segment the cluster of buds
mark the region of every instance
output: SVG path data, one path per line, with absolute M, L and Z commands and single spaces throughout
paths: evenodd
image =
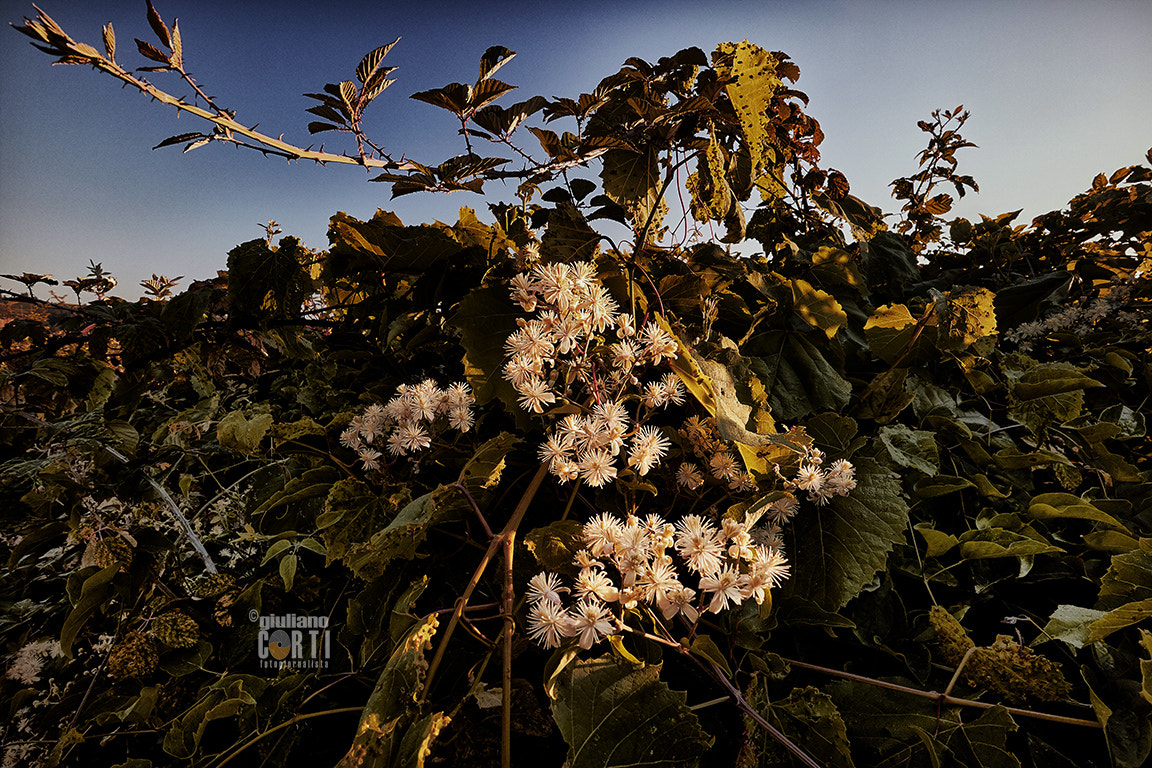
M 545 407 L 586 395 L 595 404 L 587 414 L 569 414 L 549 436 L 539 451 L 542 459 L 562 482 L 579 478 L 598 488 L 617 477 L 617 460 L 628 441 L 627 465 L 643 476 L 661 461 L 670 444 L 655 426 L 632 427 L 632 419 L 623 405 L 626 392 L 640 392 L 639 407 L 648 410 L 683 402 L 685 391 L 677 376 L 669 372 L 644 384 L 638 377 L 644 370 L 678 354 L 677 341 L 654 320 L 637 330 L 632 314 L 620 312 L 616 301 L 600 281 L 593 262 L 541 264 L 511 280 L 511 297 L 534 318 L 518 320 L 518 329 L 505 340 L 506 361 L 502 374 L 514 387 L 525 410 L 543 414 Z
M 746 471 L 728 443 L 721 438 L 717 430 L 714 419 L 710 417 L 702 419 L 692 415 L 678 432 L 696 457 L 704 464 L 712 477 L 727 483 L 730 489 L 736 491 L 750 491 L 756 488 L 756 482 Z M 677 483 L 690 490 L 694 490 L 704 484 L 704 478 L 697 464 L 691 461 L 683 461 L 677 472 Z
M 729 517 L 721 518 L 719 527 L 696 515 L 688 515 L 673 525 L 654 513 L 641 520 L 632 516 L 623 521 L 606 512 L 595 517 L 583 526 L 583 548 L 576 553 L 575 564 L 581 569 L 572 588 L 562 586 L 559 576 L 542 571 L 529 582 L 529 636 L 545 648 L 559 647 L 564 638 L 575 637 L 583 649 L 623 629 L 622 612 L 647 606 L 658 625 L 680 616 L 695 625 L 702 612 L 717 613 L 751 600 L 762 605 L 769 591 L 789 575 L 790 567 L 780 549 L 756 542 L 758 532 L 753 528 L 763 513 L 750 511 L 742 522 Z M 575 598 L 575 604 L 565 608 L 565 593 Z
M 383 444 L 387 452 L 394 456 L 402 456 L 430 447 L 433 429 L 442 422 L 462 432 L 470 431 L 475 419 L 472 409 L 475 399 L 466 383 L 453 384 L 444 391 L 431 379 L 427 379 L 415 386 L 400 385 L 395 396 L 386 405 L 373 404 L 354 417 L 339 438 L 342 445 L 356 451 L 365 469 L 378 469 L 382 453 L 371 446 Z

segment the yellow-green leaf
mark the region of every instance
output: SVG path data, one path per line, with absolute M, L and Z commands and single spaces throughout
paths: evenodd
M 777 72 L 778 60 L 773 54 L 745 40 L 740 43 L 725 43 L 718 46 L 713 56 L 713 65 L 719 75 L 739 120 L 751 161 L 751 177 L 758 178 L 763 170 L 774 164 L 774 154 L 767 150 L 774 140 L 769 108 L 781 82 Z
M 1088 643 L 1094 643 L 1121 629 L 1143 621 L 1152 617 L 1152 598 L 1130 602 L 1110 611 L 1091 625 Z
M 1080 497 L 1065 493 L 1047 493 L 1034 497 L 1031 501 L 1028 511 L 1029 516 L 1038 519 L 1051 519 L 1060 518 L 1083 519 L 1099 522 L 1127 533 L 1131 533 L 1122 523 Z
M 792 290 L 794 311 L 807 323 L 823 331 L 828 338 L 832 338 L 841 326 L 846 324 L 847 316 L 841 305 L 831 294 L 816 288 L 803 279 L 793 279 L 789 281 Z

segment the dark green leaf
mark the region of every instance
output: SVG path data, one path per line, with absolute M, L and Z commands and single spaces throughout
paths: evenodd
M 886 449 L 889 456 L 897 466 L 913 468 L 929 476 L 938 474 L 940 460 L 934 432 L 921 430 L 912 430 L 902 424 L 882 427 L 879 431 L 879 439 Z
M 113 578 L 121 569 L 121 564 L 116 563 L 99 570 L 96 570 L 84 580 L 79 597 L 64 622 L 60 637 L 60 647 L 66 657 L 72 659 L 72 647 L 79 632 L 91 616 L 106 603 L 112 588 L 111 582 Z
M 732 678 L 732 671 L 726 658 L 712 638 L 704 634 L 699 634 L 690 642 L 689 651 L 694 654 L 719 667 L 727 677 Z
M 769 393 L 772 415 L 779 421 L 792 421 L 821 410 L 839 411 L 847 405 L 851 392 L 851 386 L 827 360 L 821 350 L 804 335 L 785 331 L 774 331 L 756 337 L 747 349 L 756 351 L 757 357 L 750 359 L 750 365 L 763 382 Z
M 541 242 L 541 254 L 547 261 L 592 261 L 596 258 L 601 235 L 592 229 L 578 209 L 570 203 L 561 203 L 549 214 L 547 227 Z
M 853 763 L 845 724 L 831 697 L 816 688 L 810 686 L 794 689 L 783 699 L 760 705 L 759 700 L 754 706 L 798 746 L 825 768 L 852 768 Z M 785 764 L 792 763 L 783 747 L 768 733 L 761 731 L 755 723 L 746 718 L 745 722 L 750 736 L 759 747 L 760 765 L 769 764 L 769 755 L 774 763 Z
M 576 570 L 574 560 L 576 552 L 584 548 L 583 525 L 575 520 L 560 520 L 530 531 L 524 538 L 525 546 L 534 556 L 539 567 L 544 571 L 564 573 L 575 576 Z
M 606 195 L 627 211 L 635 229 L 643 226 L 653 211 L 658 210 L 653 219 L 653 227 L 659 227 L 663 219 L 657 207 L 663 204 L 660 194 L 660 180 L 659 155 L 653 147 L 638 151 L 623 149 L 611 149 L 602 156 L 601 181 Z
M 802 524 L 799 519 L 793 530 L 794 542 L 788 550 L 792 564 L 792 576 L 783 589 L 785 595 L 795 595 L 812 601 L 824 610 L 837 611 L 872 581 L 876 572 L 885 566 L 888 554 L 896 543 L 903 542 L 908 518 L 908 508 L 900 494 L 900 483 L 896 476 L 869 458 L 857 456 L 855 462 L 857 486 L 848 496 L 833 498 L 828 504 L 804 509 Z
M 506 289 L 493 287 L 476 289 L 463 299 L 451 321 L 461 334 L 461 343 L 464 349 L 464 365 L 465 375 L 479 404 L 484 404 L 499 396 L 511 414 L 519 411 L 517 393 L 503 377 L 502 372 L 505 359 L 504 341 L 517 327 L 516 320 L 524 314 L 510 299 Z
M 298 561 L 298 556 L 294 554 L 289 554 L 280 559 L 278 571 L 284 585 L 285 592 L 291 592 L 295 578 Z
M 567 762 L 568 768 L 600 768 L 638 766 L 649 768 L 689 768 L 698 765 L 700 756 L 713 740 L 700 729 L 696 716 L 685 705 L 685 694 L 671 691 L 659 678 L 660 666 L 633 667 L 606 658 L 586 660 L 565 667 L 558 677 L 557 695 L 552 707 L 556 723 L 569 747 Z

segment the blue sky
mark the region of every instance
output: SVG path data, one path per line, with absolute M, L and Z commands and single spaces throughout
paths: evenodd
M 973 114 L 963 134 L 981 147 L 960 153 L 961 171 L 975 177 L 982 191 L 959 202 L 954 212 L 972 218 L 1023 208 L 1022 221 L 1061 205 L 1088 186 L 1096 173 L 1140 162 L 1152 139 L 1152 8 L 1150 0 L 929 2 L 894 1 L 628 2 L 342 2 L 332 3 L 154 0 L 166 22 L 179 17 L 188 69 L 222 105 L 238 111 L 238 120 L 297 144 L 309 144 L 306 93 L 350 77 L 362 54 L 401 35 L 387 59 L 398 81 L 369 108 L 365 127 L 390 151 L 434 163 L 463 150 L 449 114 L 407 96 L 451 82 L 473 82 L 481 53 L 490 45 L 504 45 L 520 54 L 498 76 L 519 87 L 504 102 L 535 96 L 578 96 L 634 55 L 653 61 L 693 44 L 709 52 L 720 42 L 744 40 L 788 53 L 802 70 L 799 83 L 826 135 L 822 165 L 844 171 L 855 194 L 889 212 L 899 210 L 886 185 L 913 170 L 925 137 L 915 126 L 933 110 L 964 104 Z M 366 219 L 379 207 L 396 211 L 406 223 L 454 219 L 460 205 L 484 210 L 485 199 L 468 193 L 390 199 L 388 186 L 368 183 L 363 169 L 290 163 L 215 145 L 182 155 L 179 148 L 150 149 L 169 135 L 206 128 L 207 123 L 171 112 L 87 68 L 56 66 L 12 29 L 0 31 L 0 272 L 40 271 L 64 279 L 84 274 L 89 260 L 100 262 L 120 280 L 119 296 L 138 297 L 138 282 L 154 273 L 206 279 L 225 266 L 227 250 L 262 235 L 261 223 L 271 219 L 312 247 L 325 248 L 328 218 L 338 210 Z M 153 41 L 142 0 L 94 2 L 43 0 L 37 3 L 76 39 L 99 46 L 101 25 L 110 20 L 117 31 L 119 62 L 143 67 L 131 38 Z M 30 2 L 0 0 L 0 20 L 17 23 L 35 13 Z M 160 86 L 179 87 L 172 78 L 149 75 Z M 327 149 L 352 149 L 334 138 Z

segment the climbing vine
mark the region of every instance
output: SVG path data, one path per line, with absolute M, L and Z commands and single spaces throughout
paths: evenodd
M 304 148 L 260 132 L 208 97 L 184 67 L 194 51 L 149 3 L 154 42 L 135 41 L 144 69 L 121 66 L 111 23 L 99 48 L 75 41 L 43 11 L 15 28 L 60 63 L 87 65 L 208 126 L 159 142 L 189 150 L 225 143 L 293 160 L 364 165 L 396 195 L 460 191 L 481 195 L 486 208 L 461 207 L 456 223 L 407 224 L 383 208 L 367 221 L 334 214 L 323 249 L 268 230 L 231 250 L 220 277 L 180 287 L 178 278 L 152 276 L 140 301 L 120 300 L 102 264 L 47 301 L 35 292 L 61 284 L 51 275 L 12 274 L 0 336 L 0 539 L 3 545 L 3 765 L 374 765 L 955 765 L 959 766 L 1142 765 L 1152 747 L 1152 471 L 1146 421 L 1152 376 L 1152 159 L 1099 177 L 1064 209 L 1018 224 L 1015 215 L 945 220 L 953 200 L 936 186 L 978 190 L 957 168 L 965 110 L 934 112 L 919 172 L 892 182 L 903 208 L 892 225 L 819 158 L 822 135 L 791 59 L 746 41 L 677 52 L 654 63 L 634 58 L 579 96 L 503 103 L 515 53 L 498 45 L 482 53 L 478 79 L 412 95 L 450 114 L 463 151 L 439 163 L 389 155 L 361 128 L 364 111 L 390 87 L 394 41 L 367 53 L 351 78 L 313 92 L 308 131 L 346 137 L 346 154 Z

